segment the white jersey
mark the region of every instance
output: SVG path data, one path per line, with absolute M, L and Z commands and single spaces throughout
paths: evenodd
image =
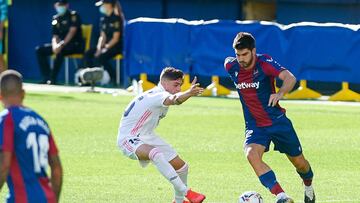
M 158 126 L 160 119 L 164 118 L 168 110 L 168 106 L 166 106 L 162 103 L 172 94 L 168 93 L 160 84 L 150 90 L 143 93 L 134 98 L 127 107 L 120 122 L 118 134 L 118 139 L 124 138 L 130 136 L 135 136 L 140 137 L 155 134 L 154 129 Z

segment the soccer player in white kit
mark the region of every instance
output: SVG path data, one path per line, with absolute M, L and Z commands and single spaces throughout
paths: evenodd
M 139 95 L 132 100 L 126 108 L 120 123 L 117 142 L 118 146 L 125 156 L 135 160 L 139 160 L 140 164 L 144 167 L 150 162 L 154 164 L 160 173 L 173 185 L 175 193 L 175 203 L 201 203 L 205 199 L 205 195 L 193 191 L 187 187 L 188 164 L 183 161 L 172 147 L 155 133 L 155 129 L 159 123 L 160 119 L 165 117 L 170 105 L 180 105 L 191 97 L 201 94 L 203 90 L 196 81 L 196 76 L 192 82 L 192 86 L 186 92 L 181 92 L 181 87 L 184 75 L 182 71 L 171 67 L 167 67 L 161 72 L 159 84 L 154 88 Z M 189 201 L 184 200 L 185 196 Z

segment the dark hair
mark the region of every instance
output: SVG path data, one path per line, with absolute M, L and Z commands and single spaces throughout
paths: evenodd
M 23 90 L 22 83 L 22 75 L 18 72 L 14 70 L 6 70 L 0 74 L 0 89 L 1 95 L 6 96 L 12 95 L 16 95 L 20 94 Z
M 255 49 L 255 39 L 250 33 L 244 32 L 239 32 L 236 36 L 233 43 L 233 48 L 238 50 L 243 49 L 247 49 L 245 48 L 252 50 L 254 47 Z
M 174 80 L 183 79 L 184 74 L 181 70 L 171 67 L 167 67 L 163 69 L 160 76 L 160 80 L 166 79 L 167 80 Z

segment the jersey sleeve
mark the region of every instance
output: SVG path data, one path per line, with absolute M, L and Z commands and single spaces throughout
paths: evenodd
M 114 20 L 113 32 L 121 32 L 122 29 L 121 29 L 123 25 L 122 26 L 122 21 L 120 17 L 118 16 L 116 16 L 116 18 Z
M 152 106 L 159 107 L 167 107 L 164 104 L 164 102 L 167 98 L 171 96 L 171 94 L 165 91 L 161 91 L 163 92 L 150 93 L 148 96 L 149 101 Z
M 71 14 L 70 26 L 73 27 L 79 27 L 81 24 L 80 16 L 75 12 L 73 11 Z
M 52 24 L 52 35 L 59 35 L 58 23 L 59 23 L 57 18 L 55 17 L 53 17 Z
M 105 25 L 104 27 L 105 23 L 105 17 L 101 17 L 100 20 L 100 25 L 99 23 L 100 28 L 100 32 L 105 32 Z
M 52 133 L 50 133 L 49 138 L 49 150 L 48 154 L 51 155 L 57 155 L 58 153 L 58 149 L 55 143 Z
M 14 132 L 15 134 L 14 126 L 14 122 L 12 116 L 13 115 L 9 112 L 1 123 L 1 127 L 0 138 L 1 139 L 0 144 L 0 149 L 4 150 L 2 151 L 13 152 L 14 150 Z
M 265 59 L 262 63 L 264 64 L 262 65 L 264 73 L 267 75 L 275 77 L 278 77 L 281 71 L 286 70 L 286 69 L 280 65 L 277 61 L 274 60 L 271 56 L 265 55 Z
M 234 57 L 227 57 L 224 62 L 224 67 L 227 72 L 229 72 L 229 71 L 231 68 L 235 59 Z

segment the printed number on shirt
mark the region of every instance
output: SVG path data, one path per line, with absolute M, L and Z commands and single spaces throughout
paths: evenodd
M 49 143 L 48 136 L 43 134 L 40 134 L 37 140 L 36 133 L 32 132 L 28 134 L 26 141 L 26 145 L 28 149 L 32 149 L 34 165 L 34 170 L 36 173 L 40 173 L 42 167 L 45 171 L 48 165 L 48 159 Z
M 135 105 L 135 101 L 133 101 L 128 107 L 125 111 L 123 116 L 125 117 L 128 116 L 128 115 Z M 138 101 L 140 101 L 145 97 L 142 96 L 141 95 L 138 99 Z
M 125 117 L 128 116 L 128 115 L 133 108 L 135 104 L 135 101 L 131 103 L 125 111 L 123 116 Z
M 131 144 L 136 145 L 137 145 L 138 142 L 140 142 L 140 139 L 136 138 L 133 138 L 128 140 Z
M 245 136 L 248 137 L 250 137 L 252 135 L 253 131 L 254 130 L 246 130 L 245 132 Z

